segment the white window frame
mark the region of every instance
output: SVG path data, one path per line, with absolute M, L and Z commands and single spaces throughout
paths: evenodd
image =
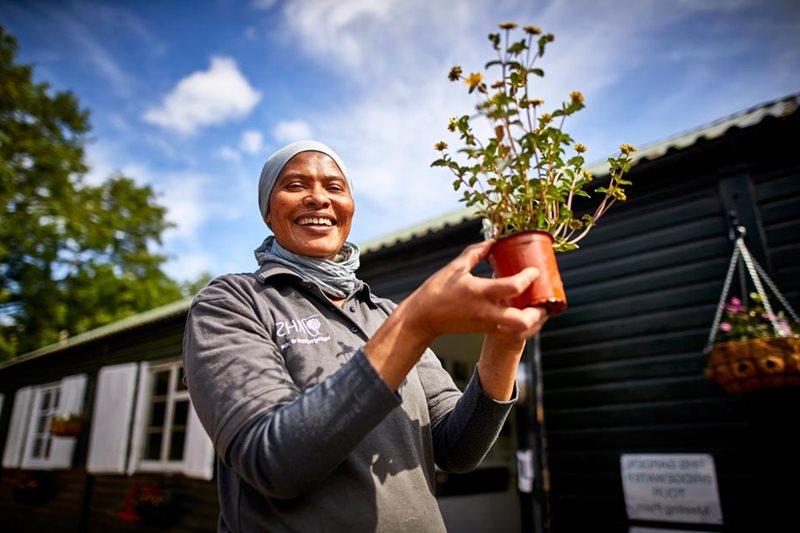
M 151 364 L 147 369 L 147 378 L 143 382 L 147 389 L 139 392 L 144 395 L 144 400 L 146 407 L 146 415 L 140 420 L 141 426 L 137 432 L 140 440 L 138 448 L 141 452 L 141 456 L 136 467 L 136 471 L 147 472 L 161 472 L 180 473 L 184 472 L 187 456 L 188 428 L 191 406 L 188 390 L 177 390 L 178 376 L 183 365 L 181 359 Z M 164 418 L 164 430 L 162 434 L 160 460 L 150 460 L 143 458 L 147 445 L 150 413 L 152 412 L 154 386 L 156 372 L 170 371 L 169 377 Z M 175 404 L 179 401 L 187 401 L 187 417 L 181 460 L 170 460 L 169 456 L 174 418 Z
M 50 433 L 50 425 L 55 414 L 57 414 L 62 400 L 62 382 L 53 382 L 32 387 L 34 394 L 26 440 L 23 455 L 23 464 L 25 468 L 38 469 L 48 469 L 52 467 L 54 463 L 53 448 L 53 440 L 54 436 Z M 53 392 L 54 390 L 58 395 L 58 401 L 53 404 L 49 407 L 47 415 L 48 419 L 43 432 L 38 434 L 36 431 L 36 425 L 41 415 L 42 400 L 47 391 Z M 46 457 L 33 457 L 35 439 L 40 435 L 45 436 L 47 442 L 46 446 L 48 452 Z

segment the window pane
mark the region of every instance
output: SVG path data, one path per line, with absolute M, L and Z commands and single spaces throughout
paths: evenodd
M 42 438 L 37 437 L 34 441 L 32 456 L 35 458 L 41 457 L 40 456 L 42 452 L 44 442 Z
M 60 398 L 60 388 L 56 388 L 54 391 L 53 396 L 52 409 L 57 409 L 59 404 Z
M 41 410 L 45 411 L 45 410 L 49 409 L 50 405 L 51 394 L 49 390 L 47 390 L 42 393 L 41 408 Z
M 154 380 L 154 395 L 159 396 L 166 395 L 168 390 L 169 380 L 169 370 L 163 370 L 155 373 Z
M 43 455 L 44 460 L 45 459 L 49 458 L 52 440 L 51 438 L 47 437 L 45 440 L 45 447 Z
M 162 438 L 162 432 L 151 432 L 148 433 L 146 444 L 146 448 L 144 454 L 144 458 L 148 460 L 160 460 L 160 454 Z
M 185 427 L 187 421 L 189 401 L 187 399 L 182 401 L 176 401 L 173 419 L 173 427 Z
M 44 433 L 49 432 L 49 428 L 47 428 L 48 417 L 47 415 L 43 415 L 38 418 L 36 428 L 36 433 Z
M 185 439 L 185 432 L 181 430 L 173 430 L 170 443 L 169 460 L 173 460 L 178 461 L 183 459 L 183 451 Z
M 165 414 L 166 402 L 162 400 L 163 401 L 154 401 L 151 408 L 149 427 L 163 427 L 164 423 Z
M 185 390 L 188 388 L 187 387 L 184 381 L 185 377 L 184 369 L 182 365 L 181 367 L 180 365 L 179 370 L 177 385 L 177 390 Z

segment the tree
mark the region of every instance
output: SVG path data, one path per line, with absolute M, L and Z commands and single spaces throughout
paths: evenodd
M 150 251 L 160 245 L 162 232 L 173 225 L 165 219 L 166 209 L 158 204 L 152 187 L 138 185 L 130 178 L 117 173 L 96 187 L 85 183 L 84 145 L 90 130 L 89 115 L 71 92 L 52 92 L 47 83 L 33 83 L 31 66 L 15 64 L 17 40 L 0 26 L 0 217 L 0 359 L 9 358 L 119 319 L 178 299 L 197 289 L 209 276 L 179 285 L 160 269 L 168 257 Z

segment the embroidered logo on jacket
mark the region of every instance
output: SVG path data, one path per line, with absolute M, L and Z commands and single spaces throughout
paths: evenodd
M 276 333 L 276 337 L 287 337 L 299 334 L 306 334 L 312 338 L 307 338 L 297 337 L 289 338 L 281 345 L 281 349 L 297 343 L 304 344 L 314 344 L 330 340 L 330 336 L 321 336 L 320 331 L 322 324 L 319 319 L 317 314 L 301 319 L 295 319 L 284 321 L 276 321 L 277 328 Z

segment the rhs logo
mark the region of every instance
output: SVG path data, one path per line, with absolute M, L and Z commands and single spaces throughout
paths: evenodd
M 296 319 L 285 321 L 278 321 L 276 324 L 277 328 L 276 335 L 279 337 L 287 336 L 293 333 L 305 333 L 313 337 L 319 336 L 322 325 L 316 314 L 302 319 Z

